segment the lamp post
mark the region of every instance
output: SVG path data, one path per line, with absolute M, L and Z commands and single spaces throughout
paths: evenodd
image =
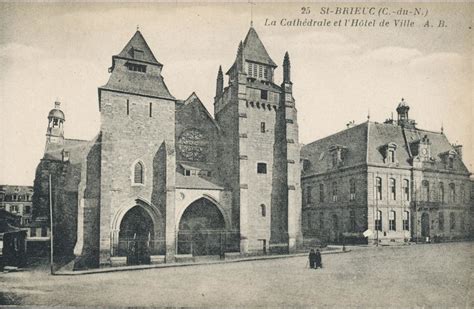
M 54 260 L 53 231 L 53 213 L 52 194 L 52 181 L 51 174 L 49 174 L 49 198 L 50 218 L 50 270 L 52 275 L 54 275 Z

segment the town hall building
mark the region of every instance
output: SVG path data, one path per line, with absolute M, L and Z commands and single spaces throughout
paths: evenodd
M 53 212 L 54 247 L 58 260 L 77 268 L 130 264 L 169 263 L 190 256 L 240 254 L 284 253 L 293 252 L 302 244 L 301 222 L 300 151 L 295 101 L 292 95 L 291 67 L 288 53 L 284 55 L 281 86 L 274 83 L 277 66 L 267 52 L 255 29 L 251 26 L 244 41 L 239 43 L 236 59 L 226 73 L 228 81 L 225 86 L 222 68 L 218 69 L 213 116 L 209 113 L 195 92 L 184 100 L 177 99 L 169 92 L 162 75 L 163 66 L 155 57 L 141 33 L 137 31 L 119 54 L 113 56 L 108 83 L 98 89 L 98 108 L 101 120 L 100 131 L 92 141 L 68 139 L 64 133 L 66 117 L 57 101 L 48 116 L 45 153 L 36 171 L 33 200 L 36 220 L 49 221 L 50 200 Z
M 335 243 L 392 244 L 414 241 L 430 242 L 467 239 L 470 235 L 471 218 L 474 209 L 470 192 L 470 173 L 462 160 L 462 145 L 451 145 L 444 133 L 430 131 L 419 128 L 414 120 L 409 118 L 409 105 L 402 99 L 396 109 L 398 119 L 389 119 L 381 123 L 368 120 L 360 124 L 349 123 L 346 129 L 303 146 L 301 152 L 303 166 L 302 177 L 303 207 L 303 231 L 305 239 L 312 239 L 324 243 Z

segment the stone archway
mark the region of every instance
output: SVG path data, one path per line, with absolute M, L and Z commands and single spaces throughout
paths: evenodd
M 178 244 L 178 254 L 192 254 L 196 256 L 209 255 L 221 255 L 224 249 L 226 226 L 226 221 L 222 212 L 214 202 L 206 198 L 200 198 L 189 205 L 182 214 L 179 221 Z
M 124 206 L 117 210 L 111 224 L 112 231 L 111 236 L 112 248 L 111 255 L 119 257 L 127 257 L 128 264 L 145 264 L 149 263 L 151 255 L 165 255 L 164 219 L 158 209 L 153 205 L 145 200 L 138 198 L 133 206 Z M 134 251 L 138 255 L 130 257 Z
M 118 245 L 118 254 L 122 256 L 127 256 L 127 265 L 149 264 L 150 262 L 151 248 L 154 242 L 154 224 L 152 219 L 148 212 L 142 207 L 137 205 L 128 210 L 123 217 L 120 223 L 120 227 Z

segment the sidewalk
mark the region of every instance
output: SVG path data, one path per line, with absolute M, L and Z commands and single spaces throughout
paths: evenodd
M 70 271 L 62 270 L 56 271 L 54 275 L 67 276 L 82 275 L 102 273 L 126 271 L 140 270 L 158 268 L 180 267 L 204 265 L 219 264 L 233 263 L 250 261 L 267 260 L 288 258 L 305 256 L 309 253 L 303 252 L 305 253 L 298 253 L 282 255 L 273 255 L 253 256 L 237 258 L 226 260 L 214 260 L 194 262 L 176 263 L 150 264 L 146 265 L 126 266 L 102 268 L 74 271 Z M 345 253 L 350 252 L 350 250 L 342 251 L 342 246 L 331 246 L 331 250 L 321 252 L 322 255 L 331 254 Z

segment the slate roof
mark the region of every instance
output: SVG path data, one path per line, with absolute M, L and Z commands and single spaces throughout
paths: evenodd
M 151 74 L 124 70 L 117 74 L 112 73 L 106 85 L 99 88 L 102 89 L 130 93 L 140 95 L 144 95 L 174 100 L 175 98 L 170 93 L 161 75 Z
M 147 69 L 147 72 L 142 72 L 132 71 L 125 68 L 120 70 L 115 70 L 116 62 L 115 57 L 124 58 L 131 63 L 143 62 L 154 65 L 163 66 L 156 59 L 141 33 L 138 30 L 119 54 L 113 57 L 112 73 L 109 78 L 107 84 L 99 88 L 99 91 L 103 89 L 128 93 L 175 100 L 174 96 L 169 91 L 159 70 L 153 70 Z M 135 57 L 134 50 L 139 50 L 143 52 L 142 56 L 139 58 Z
M 139 50 L 143 52 L 142 61 L 153 63 L 158 65 L 162 65 L 156 59 L 154 55 L 140 31 L 137 30 L 134 35 L 119 54 L 116 56 L 126 58 L 134 60 L 138 60 L 133 56 L 133 50 Z
M 63 151 L 69 152 L 69 162 L 66 174 L 64 188 L 67 191 L 74 192 L 78 190 L 78 185 L 81 179 L 82 164 L 84 164 L 91 147 L 97 142 L 98 136 L 97 136 L 91 141 L 73 139 L 65 139 L 63 145 L 53 144 L 48 144 L 43 159 L 45 160 L 58 161 L 62 161 Z
M 455 150 L 444 134 L 415 128 L 403 128 L 395 123 L 380 123 L 368 121 L 353 127 L 344 130 L 306 145 L 302 146 L 301 158 L 309 160 L 310 164 L 309 169 L 303 173 L 307 175 L 328 172 L 333 170 L 329 148 L 336 145 L 342 146 L 346 148 L 343 167 L 350 167 L 362 164 L 377 165 L 385 165 L 383 148 L 389 143 L 393 143 L 397 145 L 395 155 L 395 159 L 399 168 L 412 168 L 411 158 L 418 153 L 410 153 L 409 148 L 421 140 L 425 136 L 431 141 L 431 156 L 434 160 L 428 165 L 423 166 L 435 170 L 445 170 L 445 164 L 442 158 L 445 153 Z M 454 171 L 469 174 L 468 170 L 460 158 L 456 155 L 454 165 Z
M 243 43 L 243 55 L 245 60 L 252 61 L 268 65 L 275 67 L 277 66 L 274 62 L 270 57 L 268 53 L 260 39 L 257 33 L 253 27 L 250 28 Z
M 215 179 L 209 178 L 206 179 L 199 176 L 185 176 L 179 173 L 176 173 L 176 188 L 197 189 L 223 190 L 223 187 L 219 185 L 217 181 Z
M 195 92 L 194 92 L 185 100 L 177 100 L 176 109 L 175 111 L 176 115 L 175 119 L 176 123 L 183 122 L 185 122 L 184 121 L 180 115 L 183 110 L 184 112 L 186 108 L 190 108 L 191 106 L 195 106 L 199 109 L 202 110 L 209 120 L 213 123 L 216 128 L 220 130 L 220 128 L 218 124 L 209 112 L 205 106 L 199 98 Z

